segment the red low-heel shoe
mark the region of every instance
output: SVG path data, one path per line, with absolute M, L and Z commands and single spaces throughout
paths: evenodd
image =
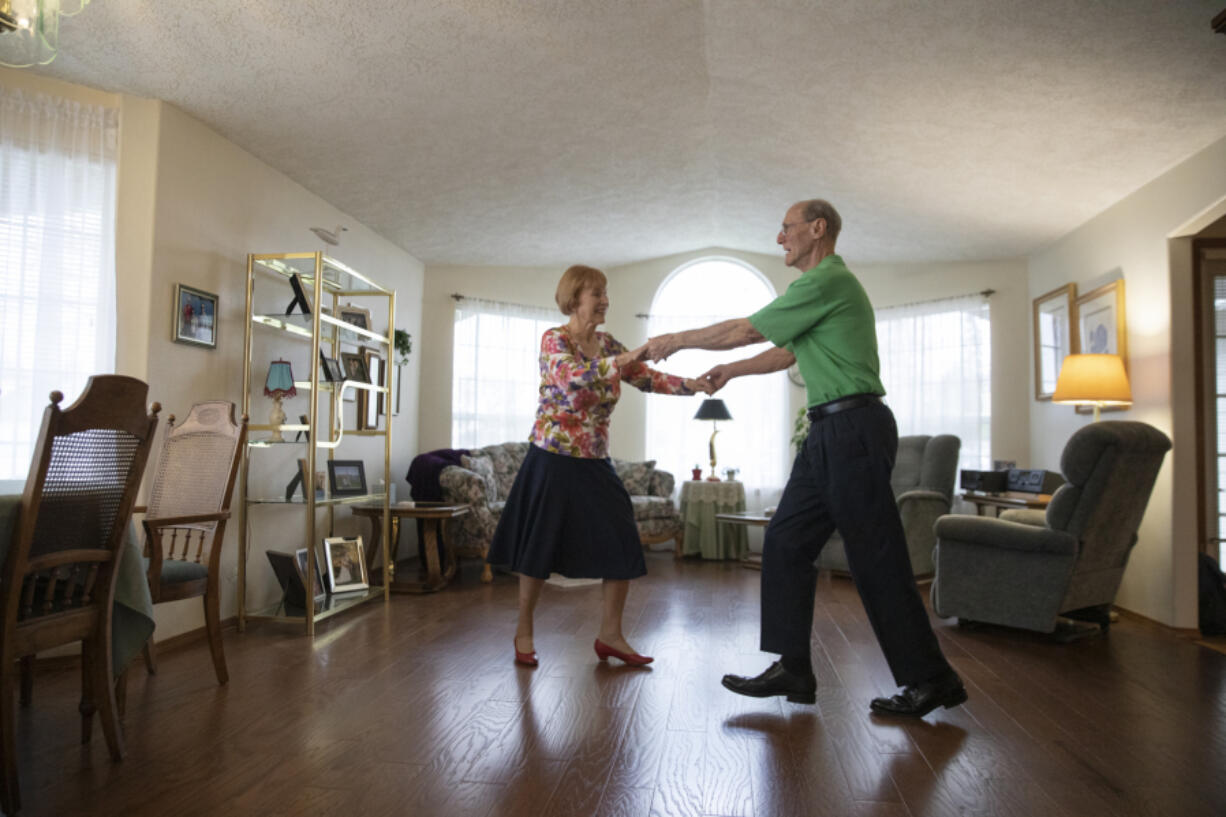
M 594 643 L 594 650 L 600 661 L 604 661 L 611 656 L 619 659 L 627 665 L 636 666 L 643 666 L 649 664 L 655 660 L 650 656 L 645 656 L 635 653 L 624 653 L 604 643 L 597 638 Z
M 535 651 L 527 653 L 519 652 L 517 644 L 513 641 L 513 645 L 515 652 L 515 662 L 518 664 L 531 667 L 537 667 L 539 662 L 537 654 Z

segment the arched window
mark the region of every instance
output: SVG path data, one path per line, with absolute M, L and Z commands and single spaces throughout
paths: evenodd
M 720 477 L 724 468 L 738 468 L 738 479 L 745 482 L 750 509 L 775 502 L 788 474 L 790 429 L 785 372 L 734 379 L 713 397 L 723 399 L 733 419 L 719 423 L 719 432 L 715 440 Z M 758 270 L 733 259 L 709 258 L 693 261 L 675 270 L 661 285 L 651 305 L 648 335 L 700 327 L 728 319 L 748 316 L 777 297 L 772 285 Z M 696 399 L 648 399 L 646 455 L 657 460 L 659 467 L 676 475 L 679 481 L 690 478 L 690 469 L 697 464 L 709 476 L 708 442 L 712 433 L 712 422 L 692 419 L 701 403 Z M 660 366 L 670 373 L 690 377 L 701 375 L 713 365 L 752 356 L 769 348 L 769 343 L 727 351 L 683 350 Z

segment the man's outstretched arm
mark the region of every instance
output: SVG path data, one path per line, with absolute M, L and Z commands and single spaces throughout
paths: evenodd
M 720 389 L 732 378 L 748 375 L 763 374 L 786 369 L 795 362 L 795 357 L 789 350 L 779 347 L 774 347 L 751 358 L 715 366 L 698 379 L 709 381 L 712 395 Z
M 703 328 L 661 335 L 650 339 L 648 343 L 647 357 L 654 361 L 664 360 L 678 350 L 692 348 L 712 350 L 726 350 L 764 341 L 765 337 L 757 330 L 746 317 L 728 320 Z

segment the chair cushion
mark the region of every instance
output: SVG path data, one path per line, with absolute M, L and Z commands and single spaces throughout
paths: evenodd
M 656 461 L 652 460 L 641 462 L 622 461 L 614 459 L 613 463 L 616 473 L 625 486 L 628 493 L 633 496 L 650 494 L 651 480 Z
M 493 460 L 486 456 L 476 456 L 462 455 L 461 460 L 462 467 L 477 474 L 485 484 L 486 496 L 486 503 L 497 501 L 498 497 L 498 486 L 495 476 Z
M 206 579 L 208 575 L 208 566 L 199 563 L 175 559 L 164 559 L 162 563 L 162 582 L 170 584 Z M 149 565 L 149 558 L 142 555 L 142 572 L 147 573 Z
M 504 499 L 508 497 L 515 478 L 526 456 L 530 443 L 524 442 L 508 442 L 499 444 L 490 445 L 472 452 L 476 456 L 488 456 L 493 462 L 495 479 L 498 492 L 496 499 Z
M 639 520 L 663 518 L 679 517 L 679 513 L 670 498 L 641 495 L 632 495 L 631 500 L 635 519 Z

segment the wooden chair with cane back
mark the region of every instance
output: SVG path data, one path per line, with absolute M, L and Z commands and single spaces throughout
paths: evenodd
M 207 637 L 218 682 L 223 685 L 229 680 L 223 650 L 220 617 L 220 559 L 231 499 L 247 433 L 247 415 L 236 424 L 234 403 L 225 401 L 211 401 L 194 404 L 184 422 L 177 427 L 171 414 L 154 474 L 148 507 L 136 509 L 146 513 L 143 523 L 146 533 L 145 554 L 148 578 L 153 604 L 203 596 Z M 149 674 L 157 672 L 151 640 L 144 649 Z
M 80 399 L 61 411 L 62 393 L 51 392 L 22 497 L 15 534 L 5 556 L 0 588 L 3 593 L 3 618 L 0 632 L 0 749 L 3 771 L 1 801 L 6 814 L 15 814 L 20 807 L 16 754 L 16 716 L 13 698 L 17 660 L 57 646 L 82 642 L 82 739 L 89 742 L 93 714 L 97 710 L 112 759 L 122 760 L 124 749 L 113 686 L 112 625 L 114 579 L 130 517 L 156 429 L 158 403 L 146 414 L 147 384 L 128 376 L 101 375 L 90 378 Z

